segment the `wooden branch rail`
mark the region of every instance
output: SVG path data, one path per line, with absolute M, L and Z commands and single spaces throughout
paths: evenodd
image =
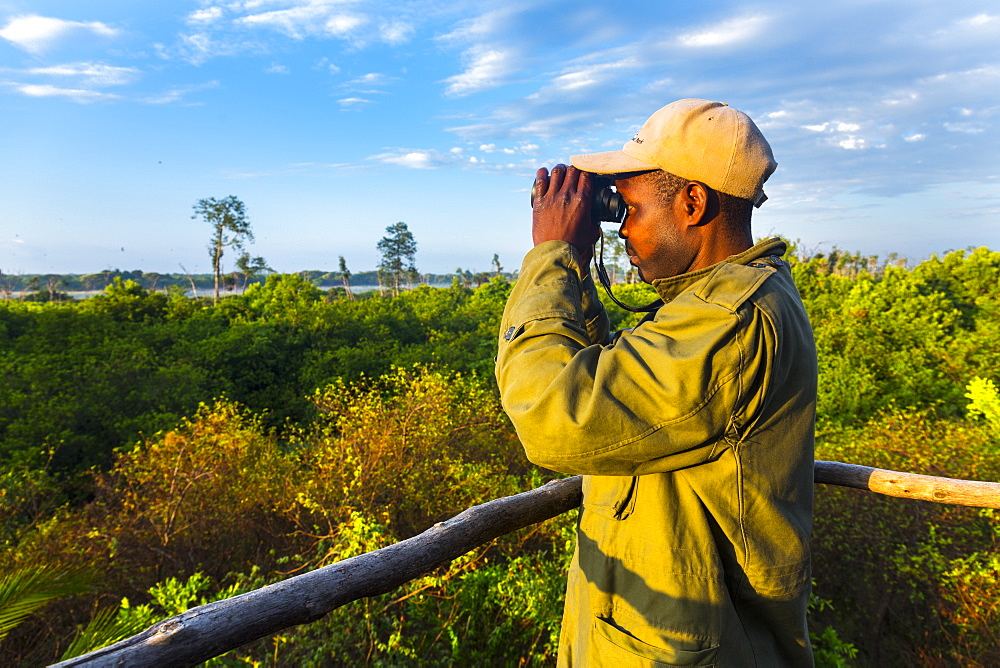
M 865 466 L 818 460 L 815 464 L 814 482 L 855 488 L 895 497 L 914 499 L 946 504 L 988 508 L 1000 508 L 1000 483 L 962 480 L 887 470 Z
M 115 644 L 55 665 L 60 666 L 191 666 L 283 629 L 317 620 L 338 607 L 358 599 L 386 593 L 495 538 L 564 513 L 580 505 L 582 477 L 578 476 L 552 481 L 536 489 L 469 508 L 453 518 L 437 524 L 418 536 L 225 600 L 202 605 L 158 623 L 143 632 Z M 815 461 L 814 482 L 856 488 L 891 496 L 978 507 L 1000 508 L 1000 483 L 969 481 L 898 472 L 836 462 Z
M 317 620 L 336 608 L 355 600 L 387 593 L 497 537 L 556 516 L 580 505 L 582 498 L 580 477 L 550 481 L 537 489 L 474 506 L 412 538 L 231 598 L 196 607 L 152 626 L 143 632 L 112 645 L 58 664 L 62 666 L 191 666 L 282 629 Z

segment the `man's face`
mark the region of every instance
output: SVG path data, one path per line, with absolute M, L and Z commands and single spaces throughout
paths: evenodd
M 640 278 L 646 282 L 678 275 L 687 271 L 694 257 L 695 252 L 685 238 L 675 210 L 677 203 L 677 196 L 669 203 L 662 201 L 653 182 L 645 175 L 641 174 L 625 179 L 616 180 L 615 185 L 628 206 L 628 214 L 619 232 L 619 236 L 625 240 L 625 246 L 631 262 L 637 268 Z

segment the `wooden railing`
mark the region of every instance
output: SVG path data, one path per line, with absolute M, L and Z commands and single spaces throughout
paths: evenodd
M 56 666 L 191 666 L 286 628 L 319 619 L 336 608 L 358 599 L 384 594 L 500 536 L 556 516 L 580 505 L 582 497 L 580 476 L 551 481 L 537 489 L 474 506 L 412 538 L 232 598 L 203 605 L 157 623 L 141 633 L 104 648 L 61 663 Z M 976 507 L 1000 508 L 1000 483 L 968 481 L 891 471 L 836 462 L 816 461 L 814 482 L 850 487 L 896 497 Z

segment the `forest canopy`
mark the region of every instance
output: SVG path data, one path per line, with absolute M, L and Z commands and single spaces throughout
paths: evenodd
M 475 289 L 456 280 L 450 287 L 399 290 L 396 296 L 322 288 L 301 274 L 273 274 L 213 303 L 175 290 L 164 293 L 130 278 L 113 277 L 98 295 L 78 301 L 0 301 L 0 568 L 0 595 L 44 580 L 59 586 L 8 629 L 0 612 L 0 662 L 40 664 L 99 646 L 201 602 L 228 596 L 413 535 L 470 505 L 532 487 L 554 474 L 528 464 L 498 402 L 492 371 L 499 318 L 512 283 L 498 272 Z M 820 362 L 817 457 L 958 478 L 1000 480 L 1000 376 L 1000 253 L 983 248 L 936 256 L 911 268 L 839 251 L 794 259 L 793 272 L 814 327 Z M 813 549 L 816 592 L 810 621 L 819 664 L 1000 663 L 1000 532 L 994 514 L 818 487 Z M 224 663 L 414 663 L 446 665 L 492 661 L 550 664 L 556 648 L 573 518 L 567 515 L 501 539 L 392 594 L 357 602 L 317 622 L 248 645 L 219 660 Z M 616 285 L 617 295 L 635 305 L 651 301 L 648 285 Z M 636 317 L 612 304 L 607 308 L 616 328 L 632 326 Z

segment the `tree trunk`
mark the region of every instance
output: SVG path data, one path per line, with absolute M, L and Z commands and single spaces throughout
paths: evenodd
M 214 284 L 214 293 L 213 304 L 217 304 L 219 297 L 221 263 L 221 255 L 222 249 L 221 245 L 217 245 L 215 254 L 213 258 Z

